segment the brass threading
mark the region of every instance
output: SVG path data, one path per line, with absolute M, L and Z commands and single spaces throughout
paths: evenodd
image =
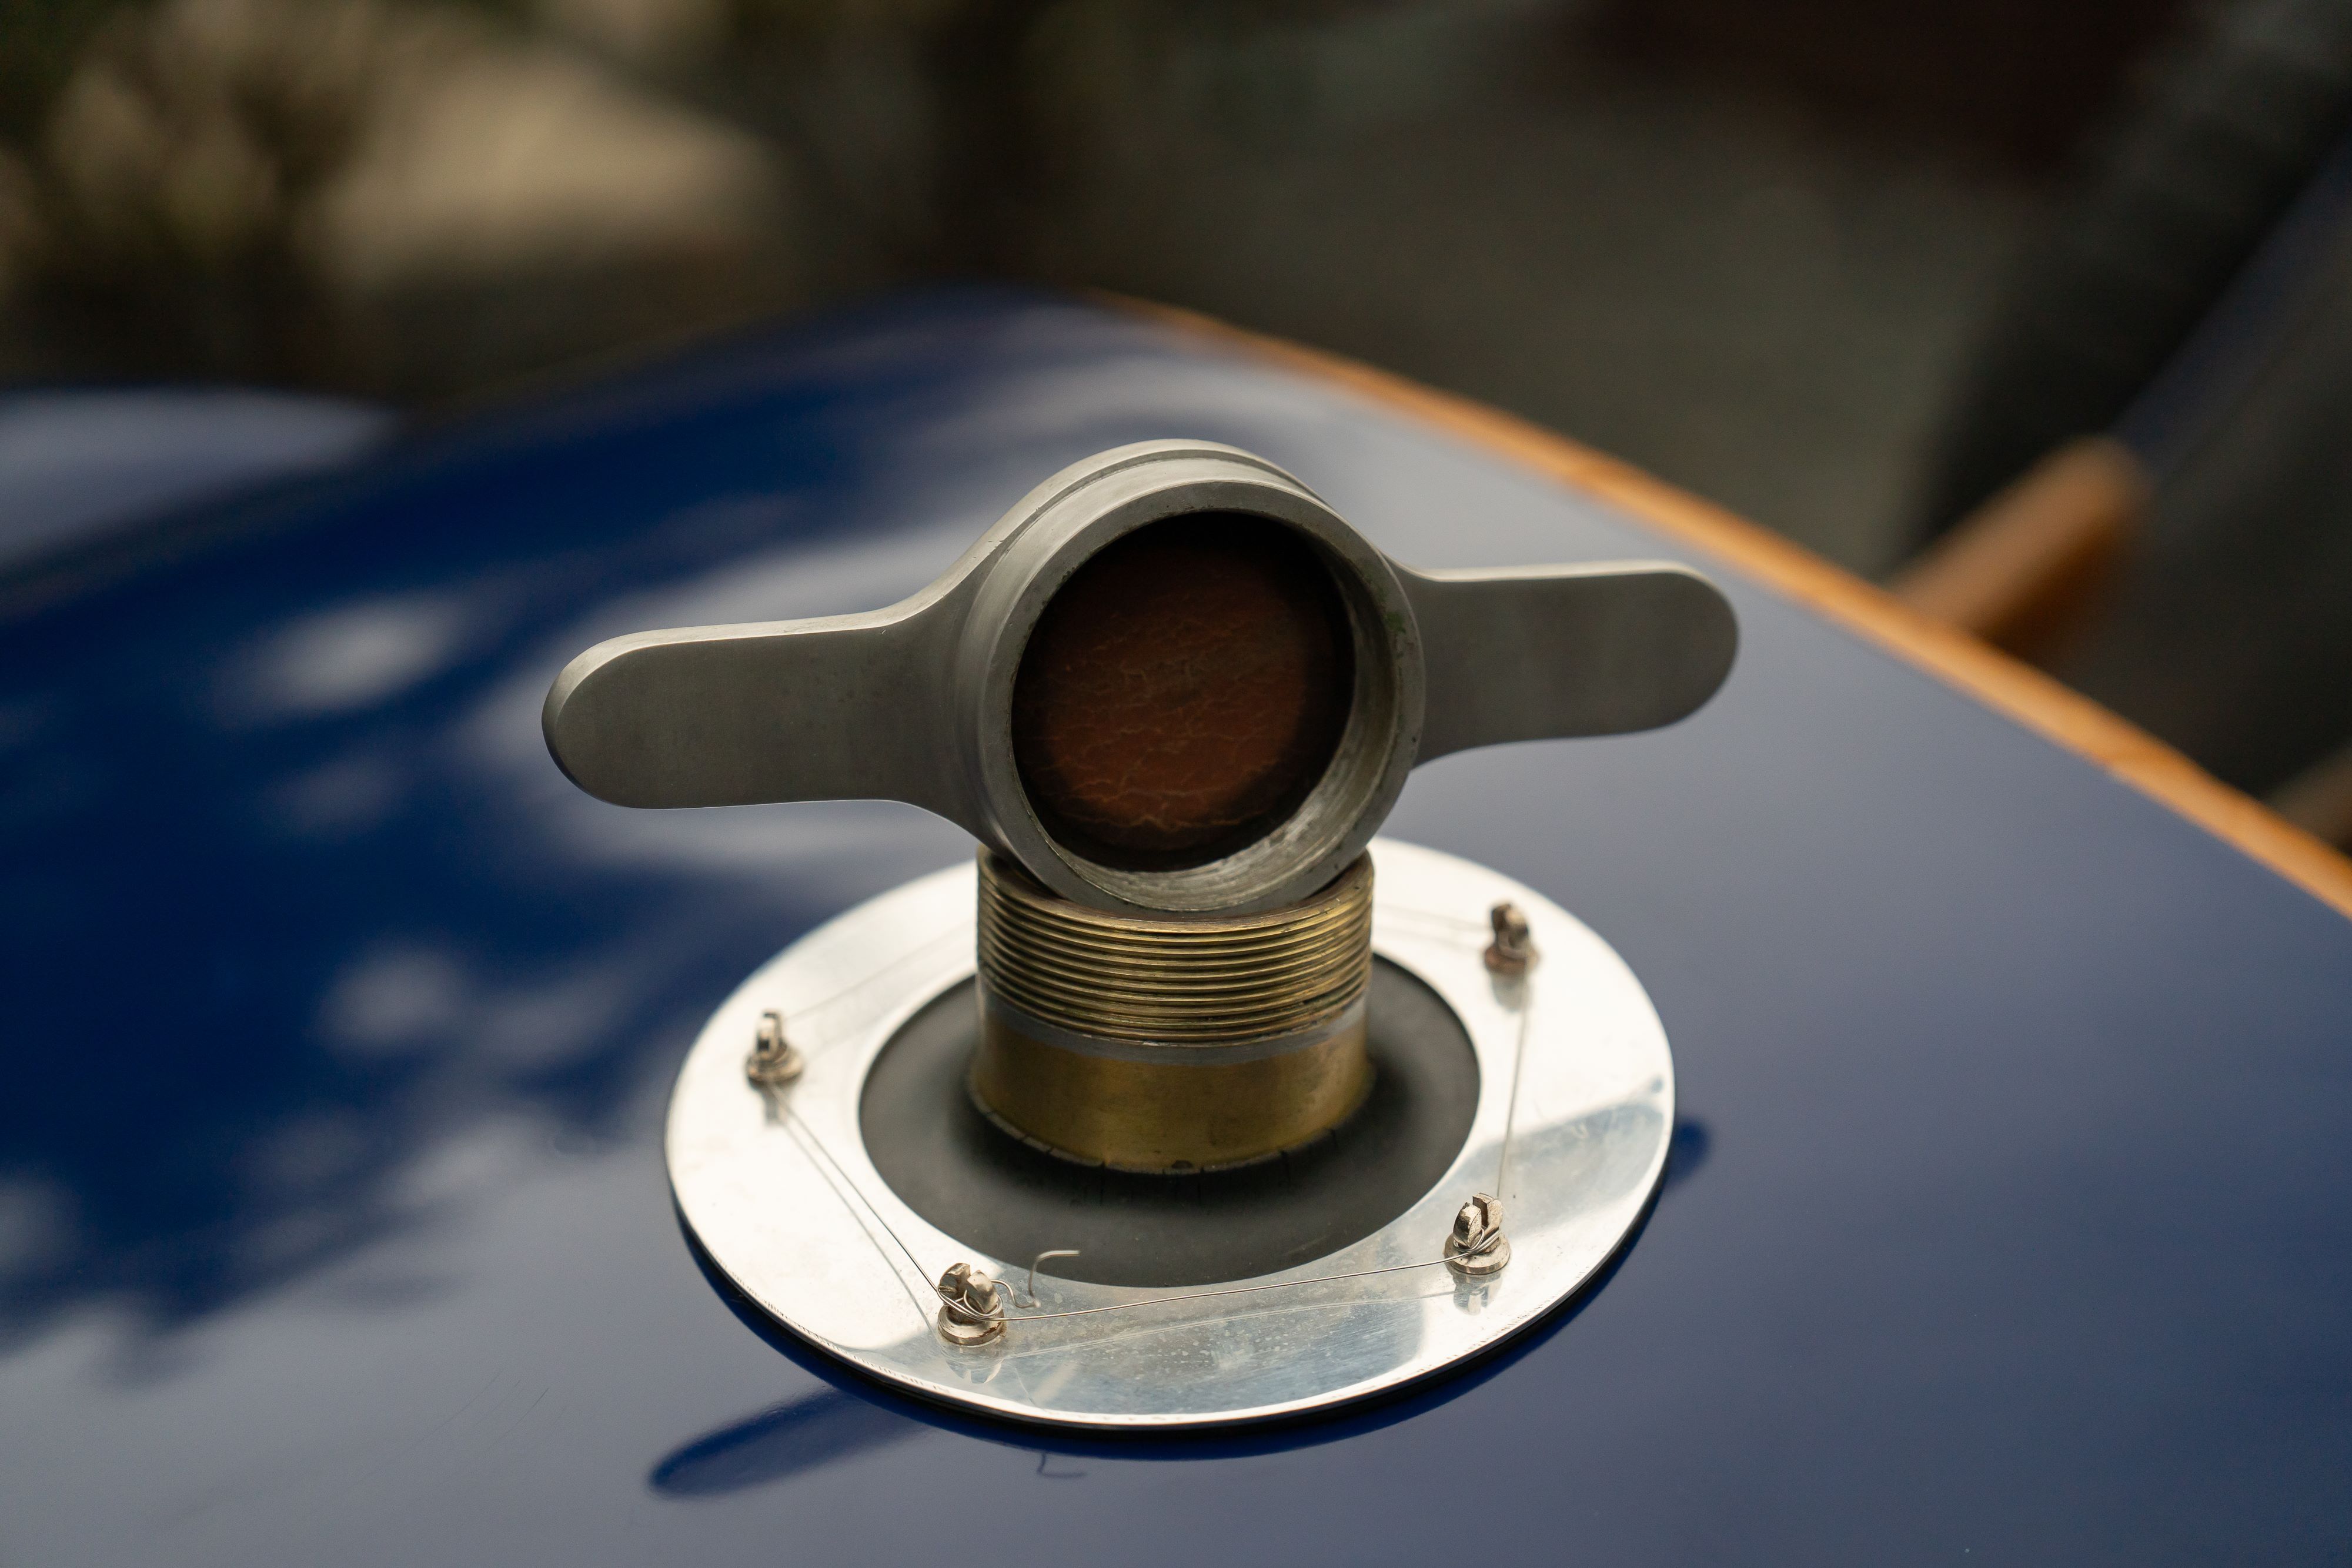
M 1150 920 L 1095 911 L 1052 894 L 1003 857 L 982 851 L 978 910 L 978 962 L 983 981 L 994 995 L 1030 1016 L 1075 1034 L 1147 1043 L 1236 1043 L 1293 1033 L 1338 1016 L 1363 996 L 1370 978 L 1372 873 L 1369 854 L 1361 857 L 1323 890 L 1297 904 L 1258 915 L 1189 920 Z
M 981 852 L 977 940 L 982 1032 L 968 1080 L 979 1107 L 1003 1130 L 1056 1155 L 1137 1172 L 1208 1171 L 1271 1157 L 1328 1134 L 1360 1106 L 1371 1084 L 1364 1004 L 1370 981 L 1372 868 L 1367 853 L 1316 894 L 1285 908 L 1250 915 L 1177 920 L 1123 916 L 1079 905 L 1047 891 L 1005 857 Z

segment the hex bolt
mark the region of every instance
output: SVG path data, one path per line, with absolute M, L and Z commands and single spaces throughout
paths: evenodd
M 958 1261 L 942 1273 L 936 1288 L 941 1301 L 937 1318 L 937 1331 L 947 1343 L 961 1346 L 975 1346 L 992 1343 L 1005 1334 L 1003 1288 L 982 1270 L 968 1262 Z
M 800 1077 L 805 1065 L 803 1055 L 786 1039 L 782 1017 L 778 1010 L 762 1012 L 752 1050 L 745 1061 L 745 1074 L 751 1083 L 763 1089 L 780 1087 Z
M 1532 941 L 1529 923 L 1515 903 L 1500 902 L 1492 906 L 1489 916 L 1493 937 L 1483 956 L 1488 969 L 1498 976 L 1512 977 L 1524 975 L 1540 956 Z
M 1502 1229 L 1502 1207 L 1498 1198 L 1480 1192 L 1460 1207 L 1444 1247 L 1444 1259 L 1453 1272 L 1465 1279 L 1486 1279 L 1500 1272 L 1510 1261 L 1511 1247 Z

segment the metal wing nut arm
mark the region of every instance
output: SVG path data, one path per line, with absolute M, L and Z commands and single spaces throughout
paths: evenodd
M 1339 873 L 1376 831 L 1414 762 L 1475 747 L 1520 740 L 1622 733 L 1672 723 L 1702 705 L 1724 681 L 1737 648 L 1736 621 L 1721 592 L 1694 570 L 1664 562 L 1424 573 L 1391 562 L 1292 476 L 1245 452 L 1200 442 L 1159 442 L 1112 451 L 1069 468 L 1032 492 L 929 589 L 895 607 L 856 616 L 640 632 L 591 647 L 556 677 L 542 713 L 549 749 L 568 778 L 598 799 L 635 807 L 708 806 L 824 799 L 891 799 L 917 804 L 955 821 L 1066 896 L 1128 912 L 1268 908 L 1309 893 Z M 1048 607 L 1099 551 L 1153 525 L 1234 519 L 1286 528 L 1328 572 L 1349 641 L 1344 727 L 1319 781 L 1262 838 L 1205 864 L 1139 868 L 1103 863 L 1046 829 L 1014 755 L 1011 719 L 1024 648 Z M 1247 639 L 1246 622 L 1217 635 Z
M 1670 725 L 1703 706 L 1727 677 L 1738 645 L 1737 620 L 1719 589 L 1695 570 L 1670 563 L 1633 562 L 1576 567 L 1532 567 L 1493 571 L 1400 571 L 1418 624 L 1423 651 L 1426 709 L 1417 761 L 1475 747 L 1522 740 L 1580 737 L 1634 732 Z

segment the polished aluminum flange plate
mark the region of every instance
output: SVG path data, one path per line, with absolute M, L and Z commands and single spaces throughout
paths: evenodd
M 859 1099 L 870 1065 L 903 1022 L 974 970 L 975 872 L 966 865 L 919 879 L 859 906 L 804 936 L 754 973 L 714 1014 L 685 1062 L 669 1111 L 667 1155 L 678 1207 L 713 1261 L 751 1301 L 785 1327 L 866 1372 L 919 1395 L 1009 1417 L 1072 1426 L 1157 1429 L 1252 1421 L 1327 1406 L 1425 1377 L 1498 1343 L 1563 1301 L 1606 1263 L 1633 1228 L 1664 1169 L 1674 1108 L 1673 1064 L 1661 1024 L 1632 971 L 1597 935 L 1540 894 L 1478 864 L 1397 841 L 1376 842 L 1375 952 L 1421 978 L 1457 1012 L 1478 1058 L 1480 1094 L 1469 1138 L 1443 1180 L 1399 1218 L 1361 1241 L 1300 1267 L 1220 1286 L 1160 1289 L 1101 1286 L 1038 1275 L 1034 1305 L 1022 1291 L 1031 1260 L 991 1257 L 928 1224 L 887 1187 L 859 1139 Z M 939 1336 L 934 1281 L 958 1260 L 980 1265 L 1006 1283 L 1006 1332 L 990 1345 L 958 1347 Z M 1446 1234 L 1463 1201 L 1498 1186 L 1512 1257 L 1501 1273 L 1465 1281 L 1441 1261 Z M 1526 913 L 1539 958 L 1524 979 L 1498 978 L 1485 965 L 1489 908 L 1507 900 Z M 782 1012 L 805 1071 L 780 1088 L 756 1088 L 744 1071 L 762 1012 Z

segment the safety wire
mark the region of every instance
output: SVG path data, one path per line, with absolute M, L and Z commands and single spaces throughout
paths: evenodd
M 868 1200 L 855 1180 L 832 1155 L 812 1127 L 787 1104 L 782 1104 L 782 1114 L 798 1132 L 803 1146 L 817 1155 L 832 1170 L 842 1186 L 856 1196 L 858 1201 L 933 1292 L 946 1299 L 905 1242 L 890 1226 L 877 1207 Z
M 1507 1166 L 1516 1120 L 1516 1113 L 1532 1012 L 1530 977 L 1522 975 L 1511 983 L 1518 1022 L 1511 1081 L 1506 1109 L 1506 1124 L 1498 1153 L 1494 1197 L 1499 1201 L 1507 1201 Z

